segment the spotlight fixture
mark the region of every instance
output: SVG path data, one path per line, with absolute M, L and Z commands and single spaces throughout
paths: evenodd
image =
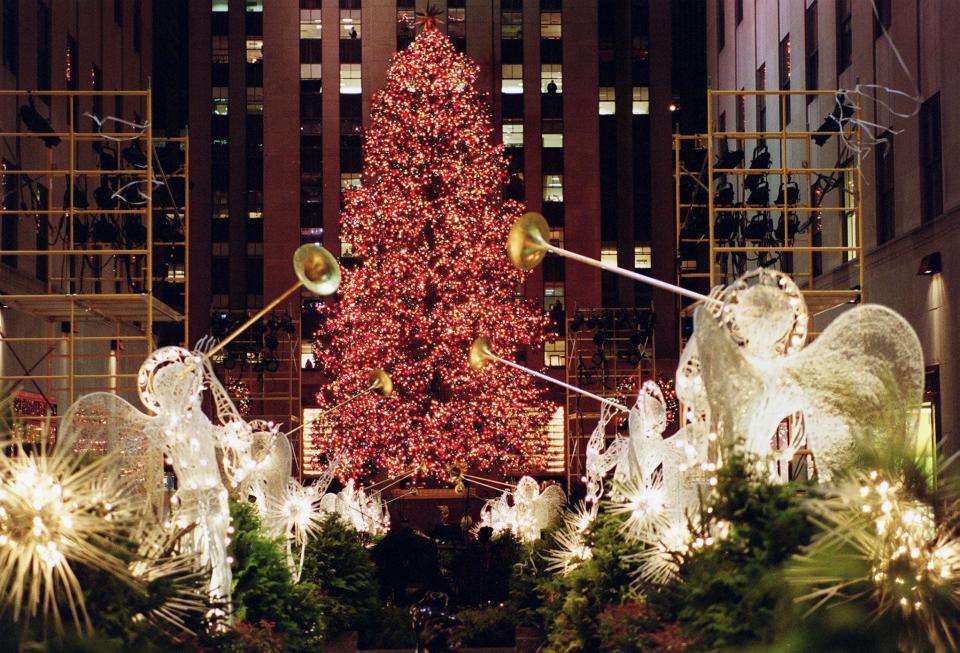
M 732 205 L 734 201 L 734 189 L 732 183 L 728 182 L 719 183 L 714 200 L 716 205 L 728 207 Z
M 846 303 L 855 305 L 860 303 L 862 290 L 861 286 L 858 284 L 851 287 L 851 290 L 857 293 Z
M 754 149 L 752 160 L 750 166 L 750 170 L 766 170 L 771 167 L 772 161 L 768 148 L 764 145 L 759 145 Z M 746 175 L 744 182 L 744 187 L 749 190 L 755 190 L 765 179 L 765 173 Z
M 221 362 L 222 368 L 226 370 L 231 370 L 235 368 L 236 364 L 236 360 L 234 356 L 230 351 L 223 358 Z
M 775 204 L 782 206 L 784 203 L 785 198 L 788 206 L 794 206 L 797 202 L 799 198 L 799 185 L 794 181 L 788 181 L 786 185 L 786 199 L 784 196 L 784 185 L 781 184 Z
M 52 134 L 54 131 L 49 120 L 43 117 L 33 106 L 31 97 L 31 103 L 20 106 L 20 116 L 31 132 L 38 135 L 46 146 L 51 149 L 59 144 L 62 140 L 57 136 L 44 136 L 44 134 Z
M 139 147 L 138 143 L 134 143 L 120 151 L 124 160 L 133 168 L 144 169 L 147 167 L 147 161 L 146 157 Z
M 279 368 L 279 362 L 276 358 L 271 358 L 266 360 L 263 366 L 264 371 L 271 373 L 277 372 Z
M 936 251 L 923 257 L 920 264 L 917 274 L 921 276 L 938 274 L 942 272 L 942 261 L 940 252 Z
M 584 320 L 582 315 L 578 309 L 575 314 L 570 323 L 570 328 L 572 332 L 577 332 L 582 328 Z
M 745 159 L 745 152 L 741 149 L 735 149 L 737 150 L 728 151 L 720 155 L 715 165 L 715 169 L 731 169 L 736 168 L 742 165 Z
M 753 187 L 748 197 L 746 204 L 749 206 L 767 206 L 769 203 L 769 187 L 767 182 L 761 180 Z
M 832 134 L 840 133 L 847 122 L 852 118 L 855 108 L 852 104 L 850 104 L 844 94 L 839 94 L 837 100 L 837 102 L 830 114 L 829 113 L 820 126 L 816 131 L 818 133 L 812 137 L 815 143 L 819 146 L 823 146 Z
M 264 336 L 264 344 L 269 350 L 274 351 L 279 347 L 279 341 L 276 335 L 272 333 L 269 333 Z

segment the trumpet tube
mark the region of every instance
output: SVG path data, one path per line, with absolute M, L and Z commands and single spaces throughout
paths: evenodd
M 623 412 L 630 412 L 627 407 L 611 399 L 595 394 L 583 389 L 564 382 L 511 361 L 503 358 L 491 353 L 487 355 L 492 359 L 513 368 L 527 373 L 535 377 L 571 391 L 596 400 L 600 402 L 614 407 Z

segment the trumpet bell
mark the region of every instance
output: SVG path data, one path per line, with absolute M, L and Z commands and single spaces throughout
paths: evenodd
M 293 262 L 295 273 L 305 288 L 318 295 L 330 295 L 338 289 L 341 280 L 339 264 L 330 252 L 318 244 L 304 244 L 295 251 Z
M 493 358 L 493 354 L 489 337 L 485 336 L 479 336 L 473 341 L 469 354 L 469 363 L 472 369 L 479 369 L 485 366 L 487 362 Z
M 376 369 L 369 372 L 368 379 L 371 388 L 385 398 L 390 396 L 393 391 L 393 386 L 391 378 L 388 373 L 381 369 Z
M 507 246 L 508 255 L 514 266 L 523 270 L 529 270 L 537 266 L 545 256 L 549 238 L 549 226 L 543 215 L 533 212 L 527 212 L 513 226 L 509 234 Z

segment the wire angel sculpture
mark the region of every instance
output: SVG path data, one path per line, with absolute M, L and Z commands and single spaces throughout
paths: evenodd
M 388 509 L 379 492 L 372 492 L 368 494 L 362 487 L 356 485 L 353 479 L 350 479 L 339 493 L 328 493 L 323 495 L 320 504 L 320 509 L 324 514 L 336 514 L 346 523 L 352 526 L 356 531 L 376 537 L 385 534 L 389 529 L 390 521 Z
M 858 443 L 883 432 L 897 438 L 914 436 L 924 385 L 923 351 L 915 332 L 904 318 L 883 305 L 859 305 L 838 316 L 812 343 L 805 346 L 809 318 L 805 302 L 796 284 L 784 273 L 762 268 L 746 274 L 729 287 L 713 291 L 719 303 L 696 309 L 694 334 L 684 353 L 676 390 L 693 398 L 693 405 L 720 438 L 745 438 L 748 451 L 767 457 L 779 424 L 790 416 L 802 415 L 807 448 L 811 452 L 820 482 L 829 482 L 852 461 Z M 681 370 L 687 375 L 681 384 Z
M 513 490 L 507 489 L 497 498 L 488 501 L 481 510 L 481 519 L 477 527 L 491 526 L 495 532 L 510 531 L 522 541 L 531 542 L 540 539 L 543 530 L 550 528 L 556 521 L 566 500 L 565 495 L 558 485 L 550 485 L 541 492 L 539 484 L 531 477 L 523 476 Z
M 152 353 L 142 365 L 138 375 L 138 392 L 141 402 L 153 415 L 143 413 L 124 400 L 110 393 L 95 393 L 79 398 L 62 417 L 59 445 L 79 453 L 90 452 L 95 454 L 117 452 L 121 460 L 117 473 L 122 476 L 142 475 L 150 484 L 144 487 L 146 507 L 155 505 L 154 493 L 161 491 L 162 485 L 152 480 L 161 474 L 164 455 L 176 473 L 177 489 L 171 500 L 171 522 L 179 528 L 195 525 L 181 541 L 181 546 L 199 556 L 200 565 L 210 571 L 209 592 L 211 597 L 228 603 L 231 590 L 231 572 L 227 552 L 230 524 L 228 492 L 220 475 L 217 447 L 240 431 L 236 409 L 221 400 L 227 394 L 213 375 L 204 356 L 179 347 L 164 347 Z M 214 394 L 218 424 L 214 424 L 204 413 L 201 406 L 204 389 L 209 385 Z

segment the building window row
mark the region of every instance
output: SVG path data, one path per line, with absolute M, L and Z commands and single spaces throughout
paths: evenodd
M 598 109 L 600 115 L 614 115 L 616 112 L 616 88 L 611 86 L 609 87 L 602 87 L 598 88 L 599 104 Z M 632 87 L 632 115 L 649 115 L 649 87 Z

